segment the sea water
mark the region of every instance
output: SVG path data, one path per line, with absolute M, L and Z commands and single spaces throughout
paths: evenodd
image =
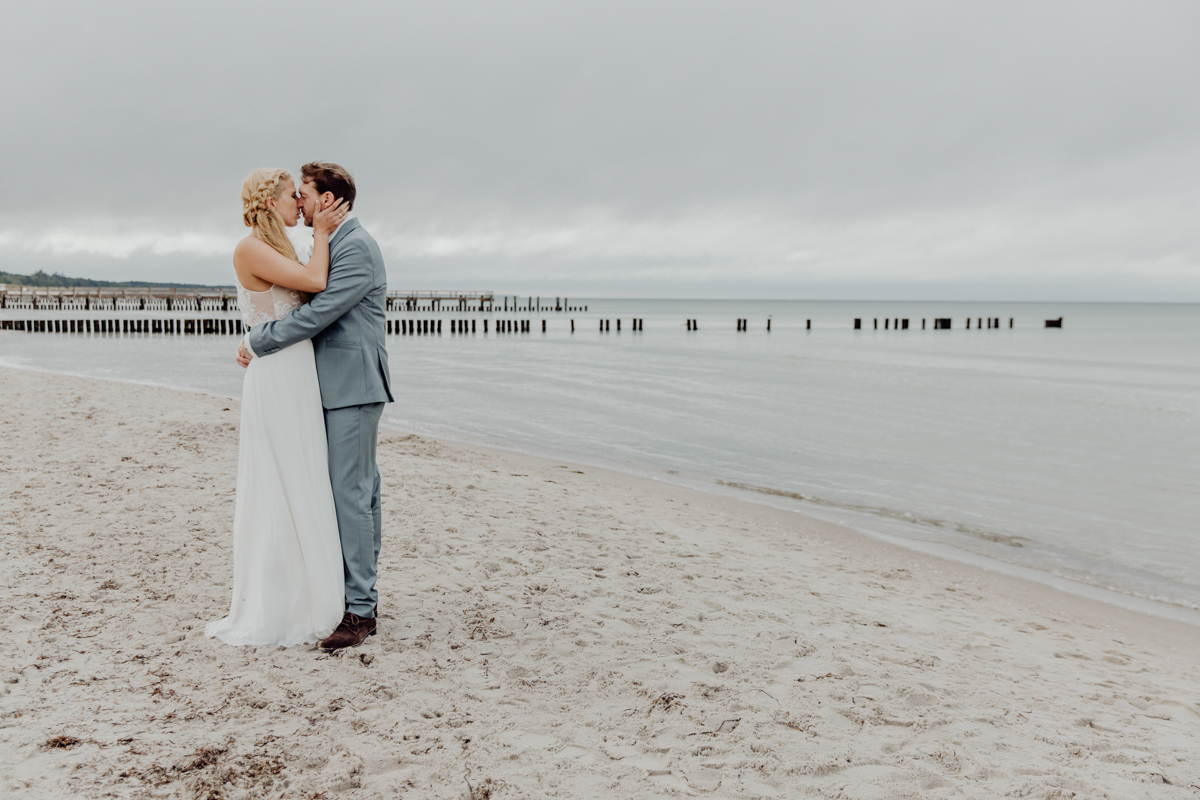
M 872 533 L 1055 575 L 1189 610 L 1200 605 L 1200 305 L 634 300 L 570 299 L 588 312 L 392 313 L 390 319 L 442 319 L 441 335 L 388 337 L 395 403 L 387 408 L 385 423 L 411 432 L 596 464 L 798 509 Z M 240 394 L 241 370 L 232 362 L 235 336 L 60 335 L 2 332 L 0 364 L 151 383 L 234 396 Z M 528 334 L 495 334 L 495 320 L 530 320 Z M 450 320 L 476 320 L 475 334 L 450 334 Z M 1046 329 L 1045 320 L 1062 316 L 1062 329 Z M 933 329 L 936 318 L 950 318 L 950 330 Z

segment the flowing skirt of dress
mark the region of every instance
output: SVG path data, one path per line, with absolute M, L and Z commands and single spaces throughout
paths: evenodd
M 326 431 L 312 344 L 306 340 L 267 357 L 253 358 L 245 374 L 242 404 L 237 487 L 233 533 L 233 593 L 228 617 L 206 625 L 205 634 L 231 645 L 284 646 L 314 642 L 329 635 L 341 621 L 344 607 L 343 561 L 328 468 Z

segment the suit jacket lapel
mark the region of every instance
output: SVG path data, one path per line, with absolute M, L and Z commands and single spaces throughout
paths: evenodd
M 350 232 L 361 226 L 357 218 L 346 221 L 337 233 L 335 237 L 330 241 L 329 245 L 331 253 L 340 241 Z

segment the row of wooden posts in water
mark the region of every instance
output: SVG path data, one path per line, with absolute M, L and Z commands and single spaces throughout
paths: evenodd
M 884 318 L 883 329 L 906 330 L 910 329 L 910 320 L 906 318 Z M 938 330 L 944 329 L 948 330 L 952 328 L 952 318 L 934 318 L 933 329 Z M 990 318 L 986 318 L 988 329 L 1000 328 L 1000 318 Z M 854 330 L 862 330 L 862 318 L 854 318 Z M 983 330 L 985 318 L 978 318 L 978 328 Z M 879 319 L 873 318 L 873 329 L 879 329 Z M 927 319 L 921 318 L 921 330 L 926 329 Z M 968 317 L 966 321 L 966 329 L 971 329 L 972 320 Z M 1010 318 L 1008 327 L 1012 328 L 1014 320 Z
M 442 334 L 442 320 L 407 320 L 387 321 L 387 333 L 404 335 Z M 532 328 L 531 320 L 494 320 L 494 329 L 496 334 L 509 333 L 530 333 Z M 449 320 L 448 330 L 452 334 L 473 334 L 477 332 L 477 320 Z M 599 332 L 611 332 L 613 320 L 600 319 L 599 324 Z M 635 331 L 643 331 L 644 319 L 630 319 L 630 330 Z M 482 333 L 489 334 L 489 320 L 482 321 Z M 541 319 L 541 333 L 547 333 L 547 320 Z M 615 320 L 617 333 L 621 331 L 621 319 Z M 570 321 L 570 332 L 575 333 L 575 319 Z
M 57 320 L 44 319 L 24 320 L 0 319 L 0 330 L 23 331 L 33 333 L 112 334 L 152 334 L 185 335 L 217 334 L 222 335 L 243 334 L 244 328 L 241 319 L 209 318 L 185 319 L 178 318 L 160 319 L 79 319 Z
M 395 323 L 395 333 L 407 335 L 441 333 L 441 320 L 400 320 Z M 497 333 L 530 333 L 530 321 L 508 320 L 496 320 L 495 329 Z M 476 320 L 451 320 L 450 333 L 476 333 Z M 906 318 L 884 318 L 884 330 L 906 330 L 910 329 L 910 320 Z M 1001 318 L 981 318 L 976 318 L 976 329 L 998 329 L 1002 327 Z M 933 330 L 952 330 L 952 318 L 934 318 Z M 630 320 L 630 331 L 644 331 L 644 319 L 635 318 Z M 736 322 L 736 332 L 749 332 L 749 319 L 739 318 Z M 1045 320 L 1045 328 L 1062 328 L 1063 317 Z M 599 319 L 599 332 L 611 332 L 613 320 Z M 689 319 L 684 322 L 687 331 L 699 331 L 698 320 Z M 854 318 L 854 330 L 862 330 L 862 318 Z M 488 334 L 488 320 L 484 319 L 482 328 L 483 332 Z M 771 332 L 771 320 L 768 316 L 765 328 L 767 332 Z M 543 318 L 540 331 L 547 332 L 547 322 Z M 879 318 L 873 318 L 873 329 L 879 329 Z M 972 329 L 972 318 L 966 318 L 966 329 Z M 812 330 L 812 319 L 806 319 L 806 330 Z M 616 319 L 616 331 L 621 332 L 621 319 Z M 570 319 L 570 332 L 575 333 L 575 321 Z M 388 321 L 388 334 L 393 333 L 393 323 Z M 927 329 L 927 320 L 922 318 L 921 329 Z M 1014 327 L 1014 318 L 1009 318 L 1008 325 L 1010 329 Z
M 438 319 L 414 320 L 387 320 L 386 325 L 387 334 L 410 335 L 441 335 L 443 320 Z M 510 333 L 531 333 L 531 320 L 494 320 L 494 330 L 495 334 Z M 451 334 L 472 334 L 477 332 L 477 320 L 448 320 L 448 329 Z M 482 333 L 489 334 L 489 320 L 485 319 L 482 322 Z M 542 320 L 542 332 L 546 333 L 546 321 Z
M 910 320 L 906 318 L 884 318 L 884 329 L 907 330 L 910 326 Z M 998 317 L 994 318 L 990 317 L 986 318 L 975 318 L 977 329 L 998 329 L 1002 327 L 1002 319 Z M 952 318 L 934 318 L 934 329 L 943 329 L 948 330 L 952 328 Z M 1055 319 L 1045 319 L 1045 328 L 1062 328 L 1063 317 Z M 862 318 L 854 318 L 854 330 L 862 330 Z M 966 321 L 966 329 L 972 329 L 972 318 L 968 317 Z M 873 318 L 873 329 L 879 329 L 879 318 Z M 1011 329 L 1014 325 L 1014 318 L 1009 318 L 1007 327 Z M 926 329 L 926 319 L 922 318 L 921 323 L 921 330 Z M 807 320 L 807 328 L 811 329 L 811 320 Z M 770 330 L 770 324 L 768 320 L 767 330 Z
M 183 319 L 169 318 L 165 319 L 66 319 L 0 320 L 0 330 L 52 333 L 110 333 L 192 335 L 210 334 L 227 335 L 240 335 L 245 331 L 241 319 L 211 318 Z M 450 334 L 474 334 L 481 328 L 484 335 L 493 330 L 497 334 L 532 333 L 532 320 L 483 320 L 480 327 L 475 319 L 447 320 Z M 389 335 L 437 335 L 443 332 L 442 319 L 428 319 L 412 320 L 403 319 L 386 321 L 386 330 Z M 906 318 L 884 318 L 883 330 L 909 330 L 911 321 Z M 1000 318 L 975 318 L 975 329 L 998 329 L 1002 327 Z M 599 333 L 611 332 L 615 320 L 617 333 L 622 330 L 622 320 L 599 319 Z M 933 330 L 947 330 L 952 328 L 952 318 L 934 318 Z M 630 331 L 644 332 L 644 318 L 630 319 Z M 736 322 L 736 332 L 749 332 L 749 319 L 739 318 Z M 1062 317 L 1045 321 L 1045 328 L 1062 328 Z M 685 320 L 686 331 L 699 331 L 698 320 Z M 854 318 L 854 330 L 862 330 L 862 318 Z M 547 321 L 542 319 L 541 333 L 547 333 Z M 880 329 L 879 318 L 873 318 L 873 329 Z M 972 329 L 972 318 L 966 318 L 966 329 Z M 570 332 L 575 333 L 575 319 L 570 321 Z M 807 319 L 805 328 L 811 330 L 813 320 Z M 771 321 L 768 317 L 765 330 L 771 332 Z M 921 319 L 921 330 L 926 329 L 927 319 Z M 1014 319 L 1009 317 L 1008 328 L 1014 328 Z
M 0 309 L 13 310 L 176 312 L 237 312 L 237 292 L 230 288 L 203 289 L 83 287 L 32 287 L 0 284 Z M 571 306 L 567 297 L 556 297 L 553 305 L 543 305 L 540 297 L 527 297 L 524 303 L 516 296 L 497 298 L 491 291 L 392 290 L 387 292 L 386 307 L 388 311 L 427 312 L 587 312 L 588 306 Z M 0 320 L 0 329 L 39 332 L 90 333 L 236 334 L 243 333 L 240 319 L 210 318 L 185 319 L 152 319 Z M 442 332 L 441 320 L 388 320 L 388 334 L 410 335 Z M 493 320 L 495 333 L 530 333 L 531 320 Z M 906 318 L 883 318 L 883 330 L 909 330 L 911 321 Z M 476 320 L 452 320 L 449 328 L 456 333 L 476 332 Z M 999 329 L 1003 325 L 1000 317 L 976 317 L 975 329 Z M 951 330 L 952 318 L 933 318 L 934 330 Z M 749 332 L 749 319 L 739 318 L 735 323 L 737 332 Z M 613 320 L 600 319 L 599 332 L 611 332 Z M 699 331 L 698 319 L 685 320 L 686 331 Z M 1062 328 L 1061 318 L 1045 320 L 1045 328 Z M 631 331 L 643 331 L 643 319 L 632 319 Z M 854 330 L 863 329 L 863 318 L 854 318 Z M 483 333 L 489 333 L 489 319 L 482 320 Z M 765 330 L 771 332 L 771 317 L 766 318 Z M 972 329 L 973 318 L 967 318 L 966 329 Z M 873 318 L 873 329 L 879 329 L 879 318 Z M 807 319 L 805 329 L 812 330 L 812 319 Z M 621 331 L 621 319 L 615 319 L 617 332 Z M 1014 319 L 1009 317 L 1008 328 L 1014 328 Z M 570 330 L 575 332 L 575 320 L 571 319 Z M 542 332 L 546 332 L 546 320 L 541 321 Z M 927 320 L 922 318 L 921 329 L 926 329 Z

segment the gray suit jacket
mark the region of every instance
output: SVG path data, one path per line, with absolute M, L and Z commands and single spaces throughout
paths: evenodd
M 386 272 L 379 246 L 355 218 L 347 221 L 330 242 L 331 261 L 326 289 L 287 317 L 251 328 L 248 338 L 250 348 L 257 356 L 267 356 L 306 339 L 313 341 L 323 407 L 329 409 L 393 401 L 385 342 Z

